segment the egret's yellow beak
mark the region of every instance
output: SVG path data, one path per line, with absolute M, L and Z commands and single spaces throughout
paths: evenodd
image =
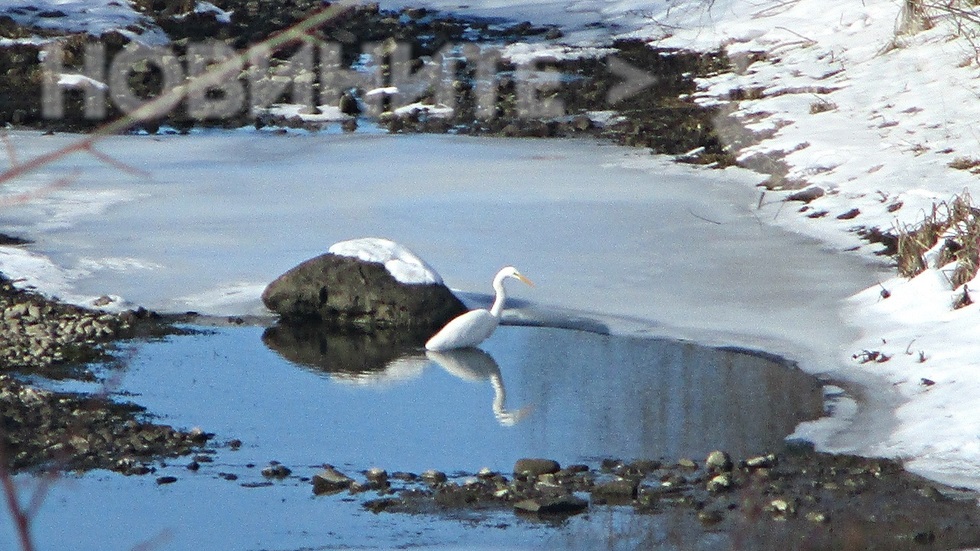
M 536 285 L 530 279 L 519 273 L 516 273 L 515 276 L 517 278 L 524 283 L 532 287 Z

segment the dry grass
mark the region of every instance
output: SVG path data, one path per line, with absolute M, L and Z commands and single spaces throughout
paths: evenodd
M 926 252 L 939 245 L 939 250 L 933 268 L 939 268 L 952 264 L 956 264 L 948 278 L 953 288 L 958 288 L 975 277 L 980 263 L 980 208 L 975 206 L 969 192 L 964 191 L 961 195 L 933 206 L 922 222 L 898 228 L 897 260 L 899 273 L 905 277 L 913 277 L 929 267 L 926 257 Z
M 949 167 L 960 170 L 965 170 L 973 172 L 980 168 L 980 158 L 964 157 L 960 157 L 955 159 L 948 164 Z
M 821 99 L 812 103 L 809 110 L 810 114 L 816 114 L 836 110 L 838 106 L 834 103 L 826 100 Z

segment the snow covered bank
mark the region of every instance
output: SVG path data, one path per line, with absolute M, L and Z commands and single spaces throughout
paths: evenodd
M 942 13 L 932 13 L 931 27 L 914 34 L 899 34 L 902 2 L 891 0 L 833 3 L 817 0 L 747 2 L 742 0 L 652 2 L 644 1 L 583 1 L 568 5 L 536 4 L 536 11 L 523 1 L 470 2 L 478 10 L 543 18 L 540 22 L 566 22 L 569 42 L 597 40 L 581 24 L 583 13 L 604 23 L 614 36 L 641 38 L 655 45 L 706 50 L 724 47 L 739 69 L 701 81 L 697 101 L 711 105 L 739 99 L 732 116 L 764 139 L 737 152 L 742 161 L 758 155 L 785 163 L 787 184 L 820 186 L 823 195 L 809 203 L 783 201 L 785 194 L 768 193 L 761 203 L 760 219 L 818 238 L 841 250 L 853 248 L 870 257 L 880 246 L 862 242 L 852 230 L 859 226 L 888 230 L 919 222 L 935 203 L 946 201 L 977 183 L 980 160 L 980 60 L 971 21 L 962 27 Z M 862 329 L 863 336 L 840 352 L 840 361 L 849 364 L 855 377 L 868 373 L 885 376 L 906 400 L 897 412 L 898 427 L 880 444 L 843 446 L 830 440 L 820 443 L 826 448 L 906 458 L 909 469 L 949 482 L 980 489 L 980 415 L 975 398 L 980 387 L 980 335 L 977 331 L 977 304 L 953 311 L 951 286 L 941 270 L 931 269 L 911 280 L 895 278 L 870 287 L 847 303 L 844 315 Z M 880 352 L 889 360 L 865 362 L 866 352 Z M 448 2 L 424 3 L 449 8 Z
M 879 247 L 860 243 L 852 230 L 856 225 L 887 230 L 919 222 L 935 203 L 947 200 L 978 182 L 977 173 L 951 167 L 959 159 L 980 159 L 980 68 L 975 44 L 942 19 L 933 28 L 914 35 L 896 35 L 901 3 L 889 1 L 850 2 L 836 5 L 806 0 L 792 3 L 729 1 L 709 11 L 714 25 L 697 25 L 690 15 L 671 36 L 649 25 L 637 32 L 662 39 L 663 44 L 691 47 L 725 46 L 730 55 L 762 58 L 736 74 L 721 75 L 702 83 L 701 101 L 716 102 L 749 90 L 751 99 L 740 101 L 734 116 L 753 129 L 772 135 L 739 153 L 741 160 L 757 154 L 780 158 L 788 167 L 786 179 L 820 186 L 827 193 L 801 209 L 801 203 L 768 202 L 761 216 L 791 230 L 813 235 L 840 248 L 859 247 L 867 254 Z M 910 281 L 898 277 L 871 287 L 848 302 L 845 316 L 862 328 L 863 337 L 842 352 L 842 361 L 851 362 L 854 370 L 884 375 L 906 400 L 897 412 L 897 428 L 880 444 L 848 451 L 905 458 L 909 469 L 954 484 L 980 488 L 980 412 L 975 399 L 980 388 L 980 333 L 976 332 L 978 304 L 953 311 L 953 291 L 942 270 L 930 269 Z M 866 361 L 865 351 L 883 353 L 888 361 Z

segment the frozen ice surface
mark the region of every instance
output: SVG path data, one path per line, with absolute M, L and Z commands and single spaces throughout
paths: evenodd
M 674 335 L 792 352 L 813 348 L 836 351 L 843 339 L 854 336 L 840 324 L 838 302 L 877 281 L 876 271 L 859 259 L 825 250 L 819 243 L 767 226 L 754 212 L 758 194 L 750 186 L 759 176 L 743 171 L 705 171 L 679 166 L 645 152 L 582 141 L 499 140 L 443 136 L 325 135 L 274 135 L 246 132 L 181 136 L 113 137 L 98 148 L 147 173 L 137 177 L 84 156 L 74 157 L 22 184 L 22 192 L 40 189 L 33 201 L 6 209 L 3 230 L 36 239 L 30 250 L 47 256 L 64 269 L 74 296 L 120 295 L 130 302 L 165 311 L 195 310 L 216 314 L 263 313 L 257 290 L 288 268 L 323 252 L 329 243 L 370 235 L 384 235 L 412 249 L 441 272 L 448 285 L 462 290 L 490 292 L 487 281 L 503 265 L 516 264 L 539 284 L 532 292 L 535 302 L 639 321 L 635 329 L 649 332 L 668 325 Z M 12 135 L 21 156 L 66 143 L 73 136 Z M 82 176 L 65 189 L 43 190 L 44 180 L 74 169 Z
M 181 136 L 131 136 L 107 138 L 98 149 L 146 173 L 138 177 L 83 155 L 72 157 L 20 183 L 17 193 L 36 193 L 29 202 L 5 209 L 1 230 L 35 239 L 28 252 L 46 257 L 62 270 L 53 275 L 19 271 L 17 263 L 0 268 L 25 282 L 83 302 L 102 295 L 118 295 L 128 302 L 163 311 L 195 311 L 222 315 L 263 314 L 261 288 L 285 270 L 324 251 L 330 242 L 382 234 L 417 252 L 452 288 L 489 293 L 489 280 L 502 265 L 516 265 L 538 284 L 533 290 L 515 289 L 514 307 L 526 301 L 588 313 L 618 333 L 681 337 L 711 344 L 733 344 L 785 354 L 812 372 L 839 372 L 842 348 L 859 336 L 840 319 L 841 301 L 881 279 L 876 267 L 857 257 L 829 250 L 817 241 L 770 226 L 757 212 L 759 176 L 742 170 L 706 170 L 677 165 L 642 151 L 583 141 L 507 140 L 449 136 L 329 135 L 282 135 L 245 131 Z M 891 392 L 869 399 L 861 442 L 890 427 Z M 23 158 L 68 143 L 75 136 L 14 133 L 11 138 Z M 72 186 L 52 190 L 44 186 L 52 178 L 75 171 L 81 176 Z

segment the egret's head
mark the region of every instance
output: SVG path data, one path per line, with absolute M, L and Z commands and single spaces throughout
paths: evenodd
M 515 268 L 513 266 L 509 266 L 500 271 L 503 277 L 510 277 L 518 280 L 530 286 L 534 286 L 534 283 L 528 278 L 522 274 Z

